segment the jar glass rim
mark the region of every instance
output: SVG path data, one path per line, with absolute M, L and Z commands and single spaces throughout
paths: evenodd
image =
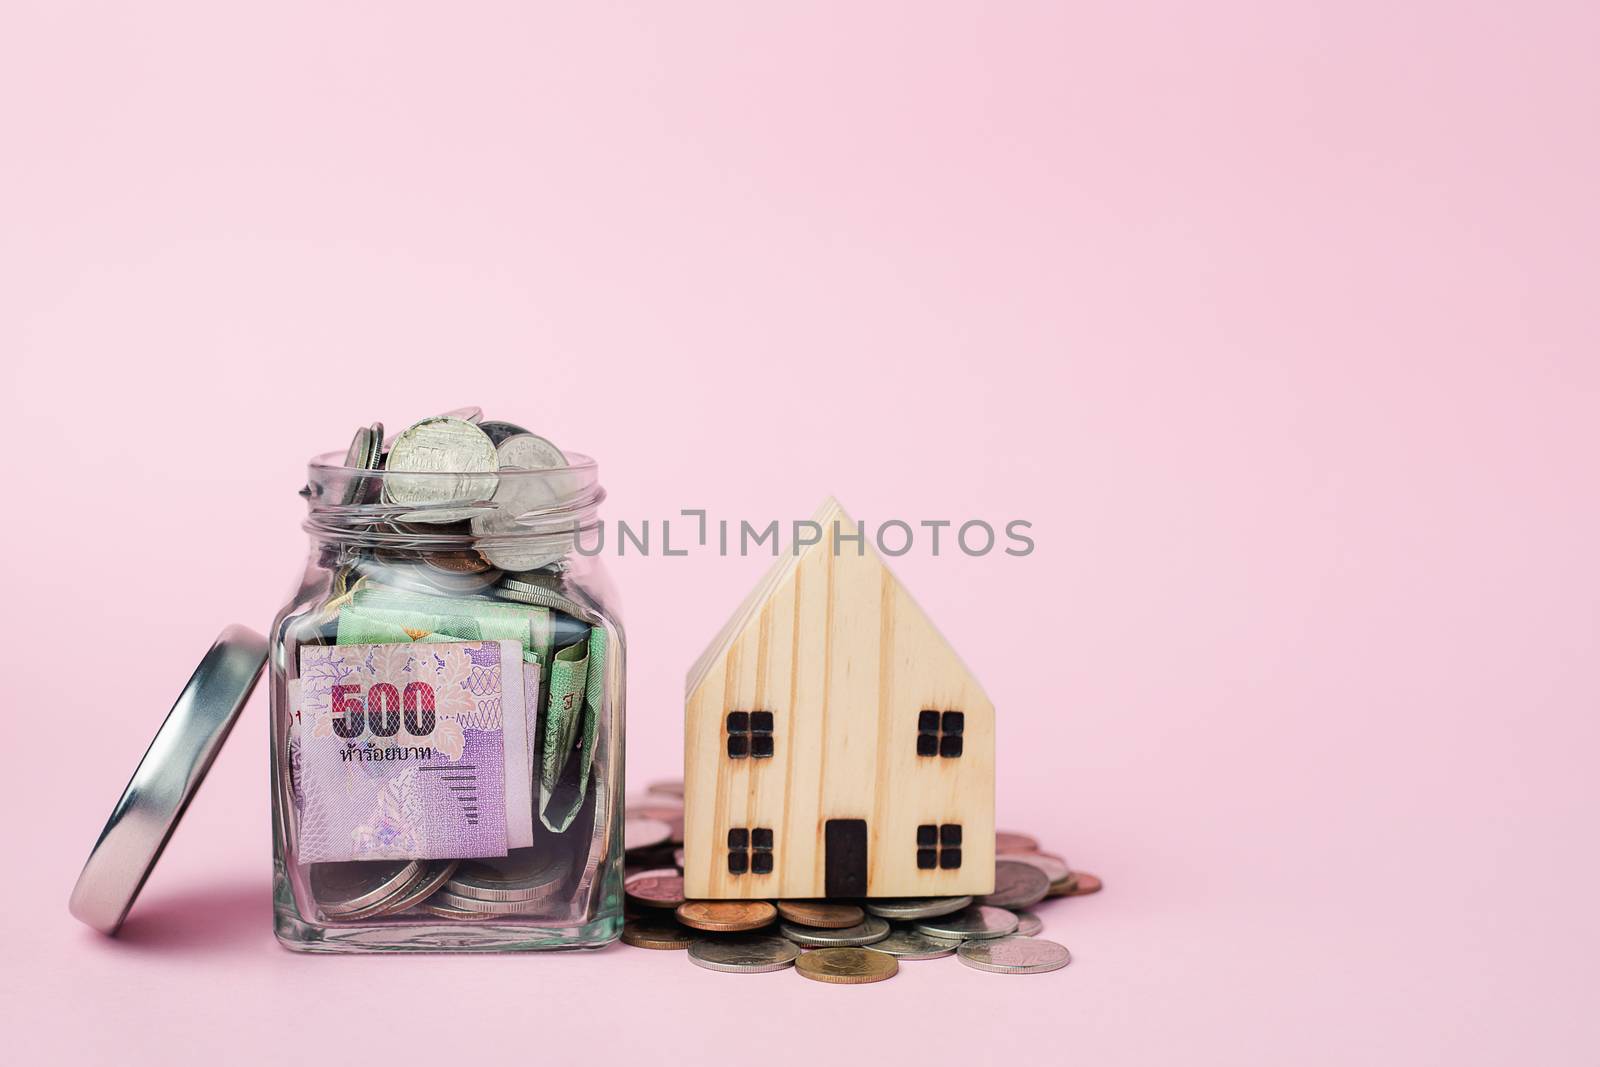
M 391 472 L 381 469 L 350 467 L 345 464 L 345 452 L 327 452 L 312 457 L 308 463 L 308 471 L 374 477 L 392 473 L 403 473 L 407 479 L 424 479 L 435 477 L 442 479 L 457 479 L 474 475 L 491 474 L 521 478 L 536 476 L 552 477 L 567 474 L 591 474 L 599 468 L 597 462 L 590 456 L 575 452 L 566 452 L 569 463 L 565 466 L 532 469 L 524 468 L 502 468 L 497 471 L 484 472 L 428 471 L 401 471 Z

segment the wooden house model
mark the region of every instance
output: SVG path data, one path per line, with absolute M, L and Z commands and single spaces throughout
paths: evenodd
M 823 538 L 797 553 L 787 550 L 692 668 L 687 679 L 685 723 L 685 894 L 698 899 L 760 898 L 775 899 L 941 896 L 991 892 L 994 878 L 994 711 L 982 688 L 874 550 L 867 535 L 860 543 L 846 538 L 863 532 L 831 497 L 815 516 Z M 835 522 L 844 536 L 835 552 Z

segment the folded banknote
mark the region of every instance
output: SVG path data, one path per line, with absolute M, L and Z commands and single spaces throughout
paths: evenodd
M 514 640 L 443 641 L 433 640 L 301 647 L 297 678 L 290 682 L 293 786 L 299 812 L 299 857 L 302 862 L 493 857 L 533 843 L 533 775 L 540 665 Z

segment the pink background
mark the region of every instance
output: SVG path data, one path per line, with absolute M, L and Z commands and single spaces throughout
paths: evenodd
M 13 1058 L 326 1062 L 828 1062 L 1337 1063 L 1581 1062 L 1594 1048 L 1597 572 L 1597 75 L 1593 5 L 1472 3 L 435 5 L 295 3 L 91 5 L 11 0 L 0 15 L 0 360 L 3 364 L 5 671 L 0 968 Z M 1000 711 L 999 814 L 1106 879 L 1107 892 L 1043 909 L 1075 965 L 1039 979 L 990 977 L 947 961 L 907 964 L 894 982 L 858 990 L 698 971 L 680 955 L 624 949 L 563 957 L 307 959 L 280 950 L 270 934 L 265 708 L 259 694 L 117 942 L 70 920 L 67 891 L 114 798 L 197 656 L 226 621 L 266 628 L 301 563 L 301 463 L 375 417 L 393 425 L 468 402 L 600 457 L 612 518 L 805 516 L 831 490 L 861 517 L 1032 519 L 1039 548 L 1030 558 L 907 555 L 896 568 L 984 680 Z M 677 773 L 683 672 L 765 565 L 700 556 L 612 560 L 631 624 L 629 756 L 635 784 Z

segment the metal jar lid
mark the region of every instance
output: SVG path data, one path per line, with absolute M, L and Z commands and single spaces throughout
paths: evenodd
M 73 916 L 107 935 L 115 935 L 258 681 L 267 657 L 267 640 L 247 627 L 228 625 L 200 662 L 146 751 L 90 854 L 69 900 Z

